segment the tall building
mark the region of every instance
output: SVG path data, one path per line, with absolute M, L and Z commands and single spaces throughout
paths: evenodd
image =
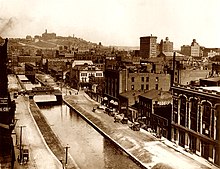
M 140 37 L 140 55 L 142 59 L 150 58 L 152 57 L 156 57 L 157 55 L 157 37 L 155 36 L 151 36 L 153 35 L 145 37 Z
M 165 41 L 161 40 L 160 45 L 160 52 L 173 52 L 173 42 L 170 42 L 168 37 L 166 37 Z
M 196 41 L 196 39 L 193 39 L 193 42 L 191 44 L 191 56 L 194 57 L 200 57 L 200 46 Z
M 181 46 L 181 53 L 188 56 L 192 56 L 192 57 L 196 58 L 200 57 L 200 45 L 196 42 L 196 38 L 195 40 L 194 38 L 190 46 L 189 45 L 185 45 Z

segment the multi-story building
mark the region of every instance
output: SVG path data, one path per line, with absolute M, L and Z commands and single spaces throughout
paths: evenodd
M 16 106 L 15 102 L 10 96 L 10 94 L 8 90 L 8 82 L 7 65 L 8 61 L 7 52 L 7 47 L 8 39 L 6 39 L 4 44 L 0 46 L 0 69 L 1 67 L 0 76 L 0 164 L 1 168 L 14 168 L 15 155 L 13 141 L 12 136 L 12 132 L 14 129 L 16 123 L 15 116 L 15 112 Z M 0 39 L 0 44 L 1 42 L 1 37 Z
M 196 39 L 193 39 L 193 40 L 190 46 L 189 45 L 185 45 L 181 46 L 181 53 L 188 56 L 192 56 L 193 58 L 197 58 L 201 57 L 200 46 L 196 41 Z
M 128 69 L 126 73 L 127 73 L 127 79 L 126 88 L 128 91 L 133 90 L 146 90 L 146 91 L 154 89 L 158 90 L 169 91 L 170 89 L 170 84 L 171 78 L 170 74 L 159 73 L 141 72 L 134 72 L 129 69 Z
M 196 41 L 196 39 L 193 39 L 193 42 L 191 44 L 191 56 L 195 58 L 198 57 L 200 57 L 200 46 Z
M 164 42 L 162 39 L 159 45 L 159 51 L 162 52 L 173 52 L 173 42 L 170 42 L 168 37 L 166 37 Z
M 173 106 L 171 128 L 171 140 L 177 144 L 206 159 L 218 165 L 220 164 L 219 148 L 220 146 L 220 131 L 219 133 L 220 125 L 220 120 L 219 116 L 220 108 L 220 88 L 218 87 L 215 88 L 211 87 L 192 87 L 181 85 L 176 85 L 174 84 L 172 88 L 173 98 Z
M 148 36 L 144 37 L 140 37 L 140 57 L 143 59 L 151 58 L 152 57 L 156 57 L 157 55 L 157 37 L 155 36 Z
M 187 56 L 191 56 L 191 46 L 189 45 L 184 45 L 182 46 L 181 47 L 181 53 Z
M 77 89 L 80 88 L 86 87 L 88 88 L 92 88 L 92 86 L 90 86 L 94 83 L 98 83 L 102 81 L 103 79 L 103 70 L 99 69 L 99 68 L 92 64 L 90 65 L 86 63 L 82 65 L 76 65 L 72 67 L 70 75 L 71 86 Z
M 145 124 L 149 127 L 153 129 L 158 135 L 163 136 L 169 139 L 171 138 L 171 115 L 172 105 L 171 107 L 172 99 L 172 95 L 171 93 L 167 91 L 162 91 L 153 89 L 144 93 L 139 96 L 139 108 L 138 113 L 141 118 L 141 119 L 145 119 Z
M 170 74 L 164 73 L 162 72 L 156 73 L 154 69 L 153 63 L 148 63 L 135 65 L 131 65 L 131 63 L 127 63 L 128 65 L 123 64 L 122 62 L 111 59 L 111 64 L 106 64 L 105 75 L 105 93 L 104 95 L 107 103 L 108 103 L 112 100 L 119 103 L 119 109 L 120 111 L 125 113 L 125 115 L 128 114 L 128 104 L 126 105 L 120 105 L 119 101 L 119 97 L 123 92 L 123 95 L 126 95 L 126 92 L 134 91 L 146 91 L 154 89 L 159 90 L 168 91 L 170 90 L 170 86 L 171 78 Z

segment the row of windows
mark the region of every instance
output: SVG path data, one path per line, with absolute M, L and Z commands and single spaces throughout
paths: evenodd
M 133 83 L 135 81 L 135 77 L 132 77 L 131 80 Z M 141 80 L 143 83 L 145 78 L 143 76 L 142 78 L 141 76 Z M 159 77 L 156 77 L 155 81 L 158 82 L 159 81 Z M 146 77 L 146 82 L 149 82 L 149 77 Z
M 102 73 L 96 73 L 96 78 L 97 76 L 101 77 L 102 75 Z M 81 73 L 81 76 L 87 76 L 87 73 Z M 89 74 L 89 76 L 93 75 L 95 74 Z
M 158 84 L 155 84 L 155 89 L 158 90 L 159 89 Z M 135 90 L 135 86 L 133 85 L 131 85 L 131 90 Z M 146 84 L 146 88 L 145 89 L 148 90 L 149 90 L 149 86 L 150 85 Z M 141 88 L 141 90 L 144 90 L 144 86 L 142 83 Z

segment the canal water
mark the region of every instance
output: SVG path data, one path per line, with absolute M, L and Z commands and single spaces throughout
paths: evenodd
M 115 144 L 114 144 L 109 140 L 105 138 L 100 134 L 80 117 L 73 109 L 70 109 L 66 104 L 60 105 L 47 105 L 43 104 L 38 104 L 43 114 L 53 130 L 60 140 L 63 145 L 70 147 L 68 150 L 71 156 L 75 161 L 79 168 L 84 169 L 139 169 L 140 167 L 135 164 L 128 156 L 117 148 Z

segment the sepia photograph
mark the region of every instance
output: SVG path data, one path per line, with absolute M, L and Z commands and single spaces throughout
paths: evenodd
M 0 0 L 0 169 L 220 169 L 220 32 L 219 12 L 220 0 L 48 0 Z

